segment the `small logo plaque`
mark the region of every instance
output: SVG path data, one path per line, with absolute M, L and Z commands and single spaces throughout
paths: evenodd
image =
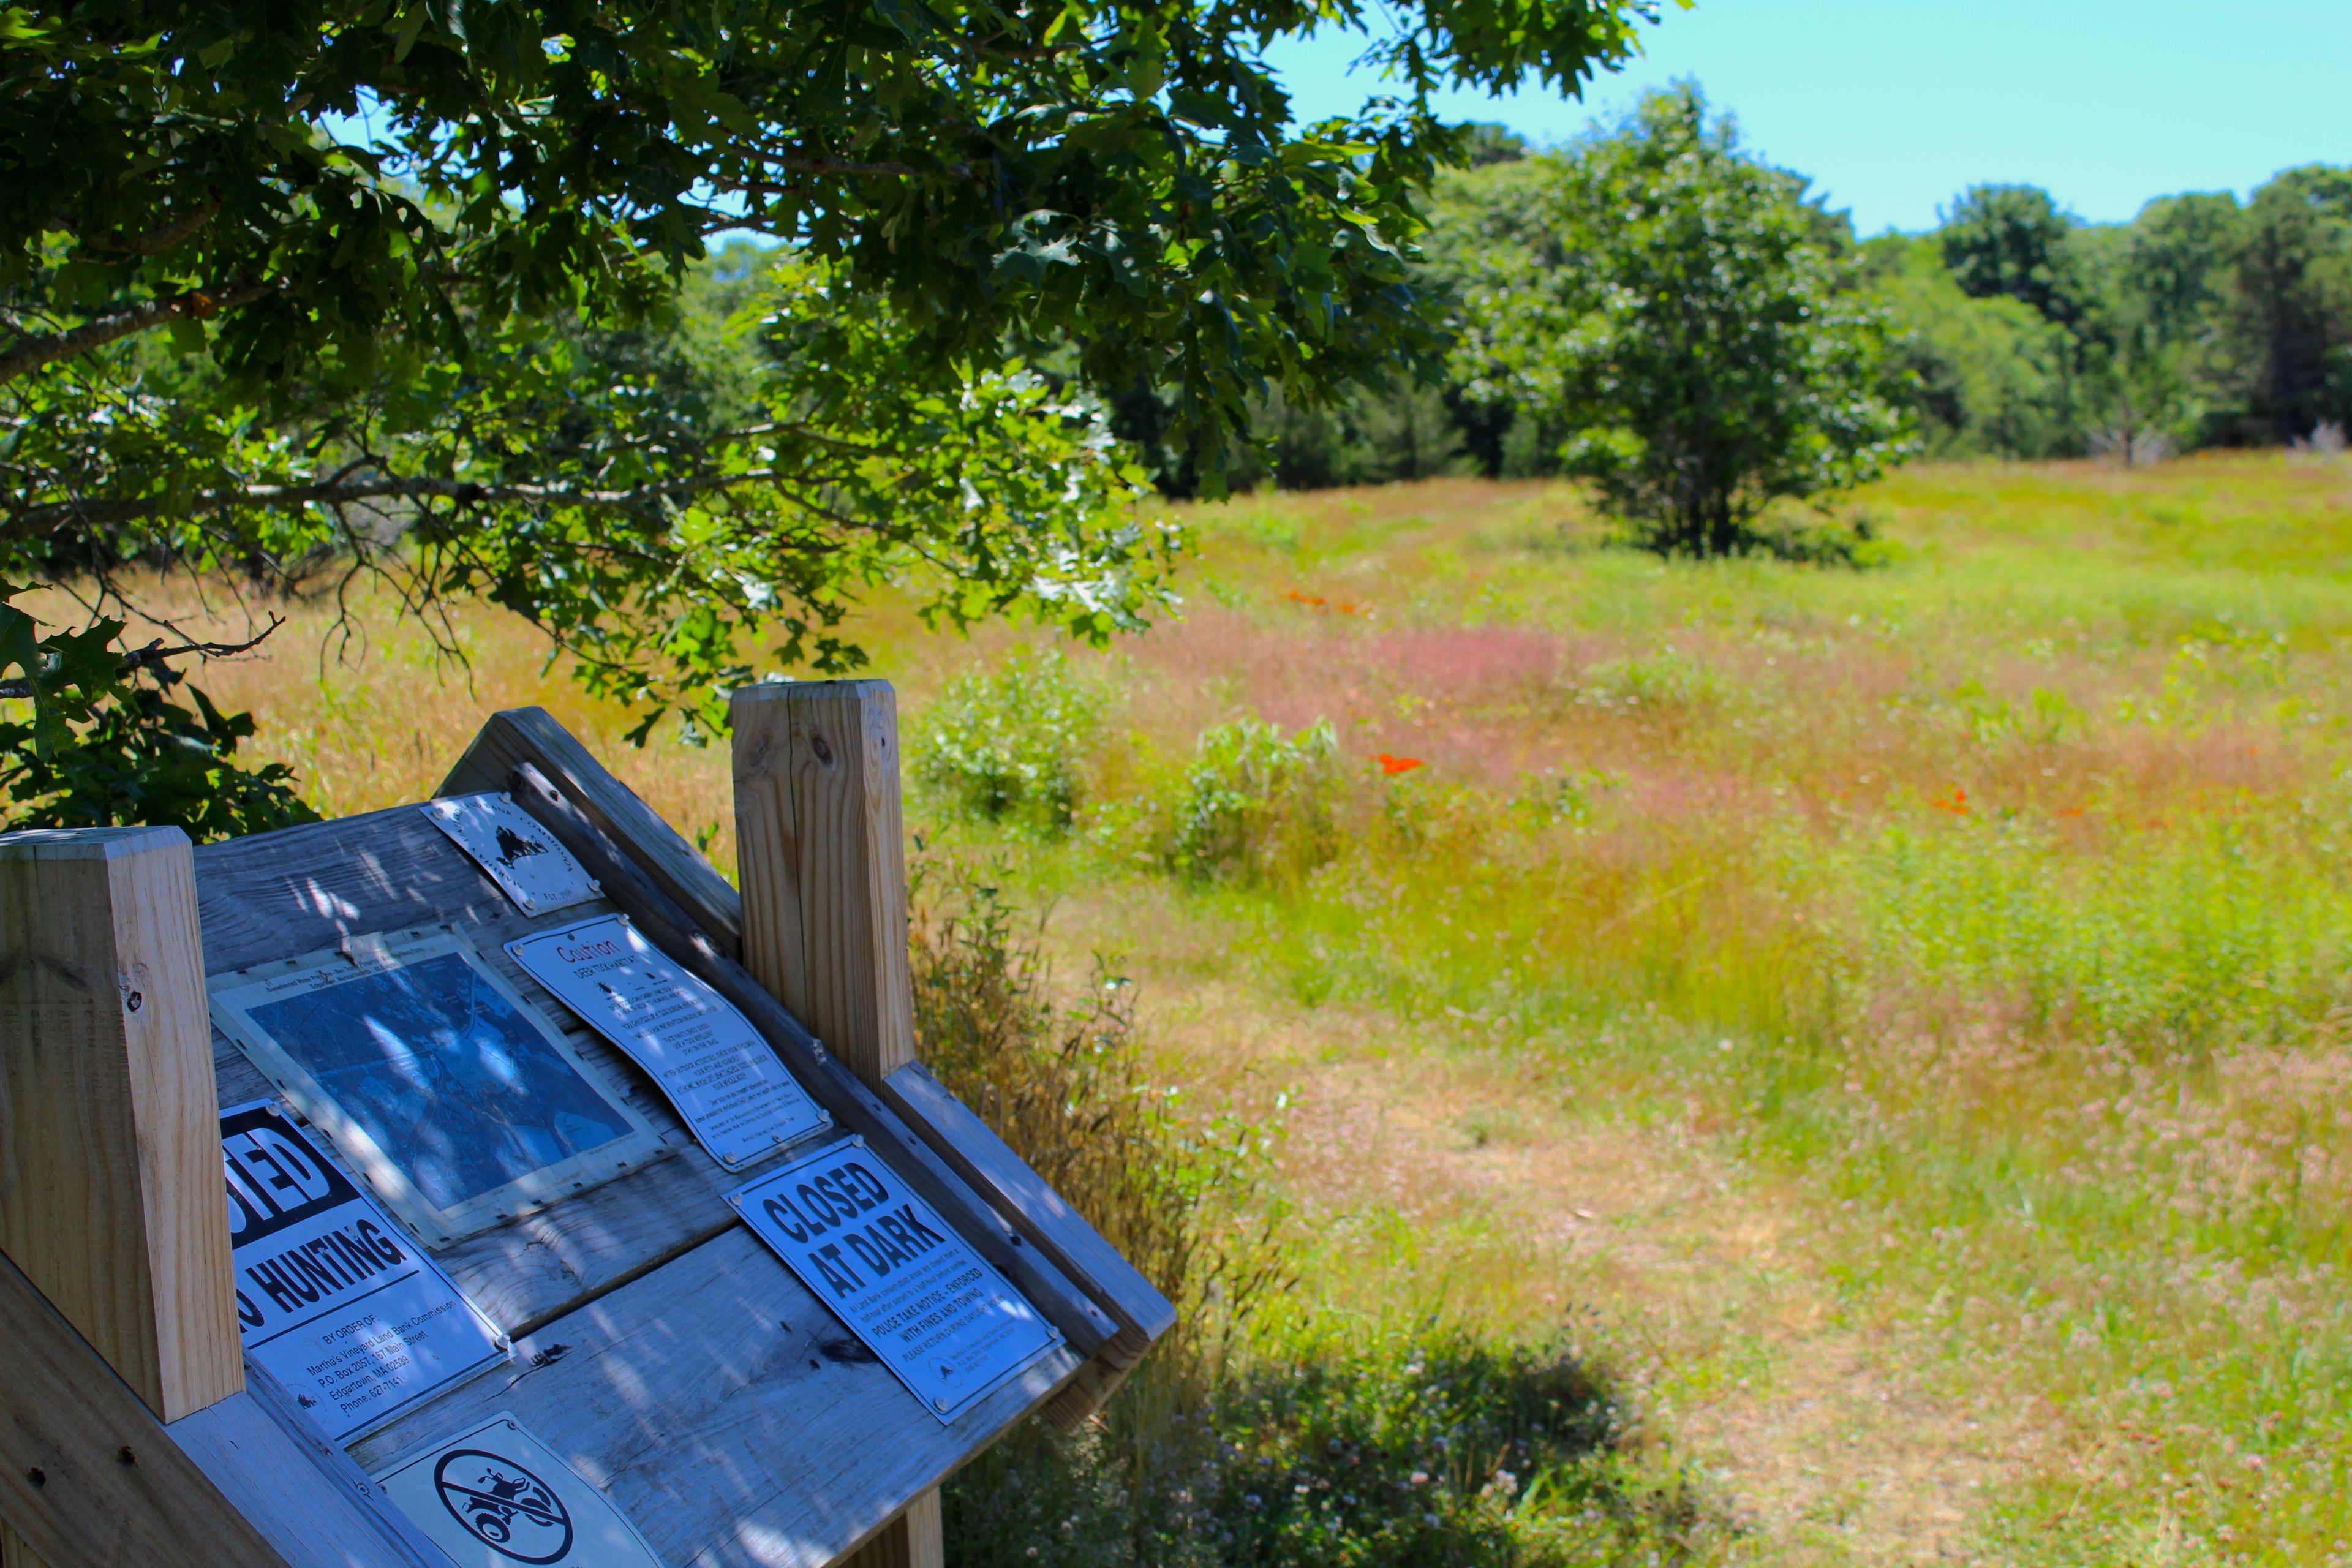
M 614 1503 L 509 1412 L 411 1452 L 375 1476 L 393 1503 L 461 1568 L 664 1568 L 660 1560 Z

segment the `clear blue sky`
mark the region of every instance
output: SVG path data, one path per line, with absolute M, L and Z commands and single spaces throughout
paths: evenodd
M 1500 121 L 1536 142 L 1561 141 L 1628 105 L 1643 88 L 1696 77 L 1717 107 L 1733 111 L 1750 144 L 1771 161 L 1811 176 L 1865 233 L 1932 227 L 1938 205 L 1978 181 L 2035 183 L 2086 220 L 2126 221 L 2150 197 L 2187 190 L 2250 190 L 2280 168 L 2313 162 L 2352 163 L 2352 0 L 1701 0 L 1687 12 L 1668 2 L 1642 58 L 1591 85 L 1584 102 L 1533 92 L 1503 99 L 1449 93 L 1440 106 L 1451 117 Z M 1302 119 L 1351 112 L 1381 85 L 1348 68 L 1362 42 L 1333 36 L 1274 52 Z

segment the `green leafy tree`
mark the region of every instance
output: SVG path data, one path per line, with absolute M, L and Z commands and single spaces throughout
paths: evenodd
M 1979 184 L 1962 194 L 1945 215 L 1937 235 L 1946 264 L 1962 292 L 1978 299 L 2004 295 L 2021 300 L 2049 321 L 2070 327 L 2082 320 L 2090 305 L 2091 289 L 2069 241 L 2075 226 L 2047 192 L 2026 184 Z
M 2027 305 L 2003 293 L 1975 299 L 1958 287 L 1933 237 L 1891 234 L 1867 242 L 1863 247 L 1869 290 L 1889 317 L 1891 353 L 1907 377 L 1926 449 L 1948 458 L 1979 456 L 2044 457 L 2076 446 L 2065 397 L 2067 345 L 2063 331 Z
M 1562 460 L 1661 552 L 1723 555 L 1768 542 L 1754 522 L 1776 499 L 1813 497 L 1867 479 L 1908 448 L 1908 420 L 1898 405 L 1879 311 L 1860 290 L 1853 259 L 1835 253 L 1844 225 L 1805 199 L 1803 181 L 1745 154 L 1727 118 L 1711 119 L 1696 87 L 1649 95 L 1624 124 L 1570 151 L 1507 167 L 1533 170 L 1525 216 L 1498 216 L 1462 295 L 1467 325 L 1459 362 L 1475 380 L 1496 384 L 1571 431 Z
M 2245 432 L 2256 438 L 2281 441 L 2309 435 L 2321 422 L 2352 423 L 2352 169 L 2311 164 L 2284 172 L 2255 192 L 2243 216 L 2224 308 Z
M 778 659 L 846 668 L 862 657 L 841 621 L 863 587 L 910 577 L 938 619 L 1039 612 L 1089 637 L 1139 623 L 1160 595 L 1167 546 L 1128 515 L 1138 476 L 1109 443 L 1096 396 L 1148 387 L 1208 484 L 1218 482 L 1253 399 L 1274 388 L 1308 403 L 1432 360 L 1442 340 L 1406 269 L 1416 194 L 1467 142 L 1430 111 L 1438 88 L 1577 87 L 1631 49 L 1640 0 L 1428 0 L 1401 14 L 1284 0 L 743 4 L 716 11 L 667 0 L 368 0 L 358 6 L 35 2 L 0 7 L 0 580 L 64 582 L 87 599 L 81 623 L 37 637 L 13 668 L 74 735 L 93 734 L 132 689 L 161 694 L 163 663 L 101 671 L 71 644 L 110 619 L 136 623 L 138 568 L 238 571 L 274 589 L 353 569 L 389 575 L 421 614 L 476 596 L 525 615 L 572 654 L 594 689 L 709 722 L 724 687 Z M 1260 53 L 1275 38 L 1355 26 L 1401 89 L 1357 122 L 1298 127 Z M 761 235 L 784 249 L 709 331 L 688 299 L 707 242 L 727 231 Z M 153 812 L 135 789 L 98 801 L 73 777 L 17 767 L 16 811 Z M 236 723 L 187 731 L 225 770 Z
M 2236 248 L 2240 215 L 2235 196 L 2223 193 L 2186 195 L 2150 202 L 2129 226 L 2116 234 L 2095 336 L 2102 353 L 2095 361 L 2092 391 L 2099 408 L 2106 444 L 2126 459 L 2194 443 L 2211 421 L 2215 336 L 2231 257 Z

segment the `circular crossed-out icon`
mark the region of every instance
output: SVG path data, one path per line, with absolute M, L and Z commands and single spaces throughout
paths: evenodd
M 572 1521 L 557 1492 L 532 1471 L 510 1458 L 479 1448 L 462 1448 L 443 1456 L 435 1468 L 436 1488 L 443 1505 L 467 1531 L 502 1556 L 525 1564 L 553 1564 L 570 1549 L 573 1539 Z

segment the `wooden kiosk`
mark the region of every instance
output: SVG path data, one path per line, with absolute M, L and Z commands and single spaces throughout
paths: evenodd
M 813 1568 L 855 1556 L 863 1568 L 939 1562 L 938 1483 L 1033 1411 L 1081 1421 L 1175 1321 L 1171 1304 L 915 1059 L 894 697 L 884 681 L 757 685 L 733 698 L 735 805 L 741 894 L 540 709 L 495 715 L 448 775 L 442 796 L 504 791 L 595 879 L 595 902 L 530 915 L 415 805 L 193 848 L 177 828 L 0 834 L 0 1562 L 6 1568 L 451 1568 L 453 1558 L 371 1477 L 436 1436 L 510 1415 L 619 1514 L 664 1568 Z M 394 1237 L 428 1257 L 510 1347 L 500 1361 L 346 1441 L 336 1441 L 240 1343 L 240 1292 L 224 1193 L 223 1108 L 274 1099 L 281 1088 L 211 1021 L 207 980 L 341 948 L 356 962 L 393 934 L 454 935 L 563 1034 L 562 1045 L 646 1130 L 654 1152 L 618 1174 L 533 1202 L 463 1238 Z M 591 1029 L 509 956 L 503 944 L 587 915 L 615 914 L 747 1019 L 831 1124 L 768 1163 L 772 1169 L 853 1141 L 1047 1323 L 1059 1342 L 943 1420 L 729 1205 L 747 1171 L 721 1168 L 639 1064 Z M 568 1525 L 553 1555 L 500 1547 L 499 1557 L 554 1568 L 588 1561 Z

